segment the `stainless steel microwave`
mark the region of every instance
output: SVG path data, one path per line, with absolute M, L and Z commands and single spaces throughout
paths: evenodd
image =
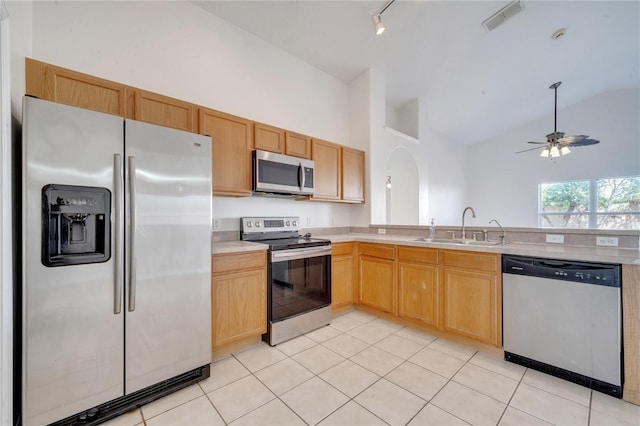
M 255 149 L 253 158 L 254 174 L 253 172 L 254 185 L 253 190 L 258 193 L 269 193 L 293 195 L 313 195 L 314 191 L 314 162 L 311 160 L 263 151 Z

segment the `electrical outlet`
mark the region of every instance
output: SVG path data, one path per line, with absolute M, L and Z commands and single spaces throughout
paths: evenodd
M 604 246 L 617 247 L 618 245 L 618 238 L 616 237 L 596 236 L 596 245 L 599 246 Z
M 549 243 L 564 244 L 564 235 L 560 234 L 546 234 L 546 242 Z
M 312 221 L 311 217 L 307 217 L 306 224 L 307 227 L 310 227 L 312 225 Z
M 219 230 L 220 228 L 220 219 L 218 218 L 214 218 L 213 221 L 213 229 L 215 230 Z
M 386 229 L 380 228 L 378 228 L 378 234 L 386 234 Z

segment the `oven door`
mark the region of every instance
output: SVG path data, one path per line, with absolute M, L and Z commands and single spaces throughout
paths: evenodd
M 287 319 L 331 304 L 331 245 L 318 247 L 304 248 L 276 251 L 272 251 L 270 255 L 269 299 L 269 307 L 268 311 L 269 321 L 273 323 Z

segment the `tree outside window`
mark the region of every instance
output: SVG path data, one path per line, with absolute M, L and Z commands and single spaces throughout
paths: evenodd
M 617 178 L 609 178 L 541 184 L 539 186 L 539 226 L 545 227 L 574 228 L 622 229 L 640 229 L 640 176 L 632 176 Z

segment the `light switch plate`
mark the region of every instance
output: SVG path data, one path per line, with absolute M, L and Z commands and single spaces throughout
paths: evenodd
M 564 244 L 564 235 L 560 234 L 546 234 L 546 242 L 549 243 Z
M 617 247 L 618 245 L 618 238 L 616 237 L 601 236 L 597 236 L 596 239 L 596 245 L 599 246 L 604 246 Z

